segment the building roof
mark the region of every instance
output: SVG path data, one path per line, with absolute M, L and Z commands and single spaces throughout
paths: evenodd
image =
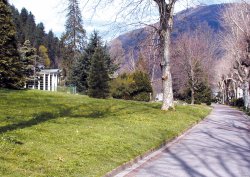
M 60 72 L 60 70 L 58 69 L 46 69 L 42 70 L 38 73 L 43 74 L 59 74 Z

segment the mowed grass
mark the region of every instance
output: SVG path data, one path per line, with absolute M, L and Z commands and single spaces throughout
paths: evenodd
M 20 91 L 0 90 L 0 176 L 57 176 L 78 176 L 80 177 L 101 176 L 120 165 L 146 152 L 150 149 L 158 146 L 165 141 L 175 137 L 196 122 L 207 116 L 211 109 L 205 106 L 177 106 L 176 111 L 165 112 L 160 110 L 160 104 L 156 103 L 146 103 L 108 99 L 104 100 L 92 99 L 86 96 L 73 95 L 58 93 L 53 93 L 38 91 Z

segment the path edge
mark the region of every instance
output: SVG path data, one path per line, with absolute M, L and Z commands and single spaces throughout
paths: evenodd
M 200 120 L 197 121 L 189 127 L 184 130 L 176 136 L 169 140 L 167 140 L 161 144 L 162 145 L 156 147 L 149 150 L 143 154 L 138 156 L 131 160 L 121 165 L 109 172 L 102 176 L 103 177 L 114 177 L 114 176 L 131 167 L 144 159 L 147 161 L 153 158 L 154 156 L 156 156 L 151 154 L 157 153 L 157 154 L 163 151 L 168 148 L 172 145 L 178 142 L 185 136 L 190 133 L 193 129 L 201 123 L 205 121 L 211 114 L 213 112 L 214 108 L 215 107 L 211 106 L 211 112 L 205 117 Z M 141 166 L 142 164 L 138 165 Z

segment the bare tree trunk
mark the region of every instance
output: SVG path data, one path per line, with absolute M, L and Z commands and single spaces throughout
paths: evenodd
M 161 65 L 162 71 L 162 75 L 163 93 L 163 101 L 162 110 L 167 110 L 170 108 L 174 108 L 173 97 L 172 78 L 170 70 L 170 54 L 169 50 L 170 42 L 170 31 L 168 28 L 166 31 L 162 31 L 163 35 L 164 42 L 163 49 L 163 55 Z
M 161 109 L 164 110 L 169 110 L 170 108 L 174 108 L 173 90 L 172 85 L 172 78 L 170 70 L 170 36 L 173 25 L 173 19 L 174 5 L 176 1 L 177 0 L 169 0 L 167 4 L 165 0 L 156 0 L 154 1 L 158 4 L 160 17 L 160 22 L 159 33 L 160 37 L 161 57 L 162 80 L 163 90 L 163 104 Z
M 243 86 L 243 96 L 244 102 L 244 106 L 247 110 L 249 107 L 249 85 L 248 81 L 244 81 Z
M 194 88 L 192 86 L 191 91 L 191 105 L 194 105 L 195 100 L 194 95 Z

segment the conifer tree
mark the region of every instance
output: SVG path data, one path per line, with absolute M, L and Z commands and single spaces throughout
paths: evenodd
M 25 41 L 26 40 L 25 37 L 25 33 L 26 33 L 25 29 L 27 22 L 28 17 L 28 13 L 27 9 L 23 8 L 21 9 L 20 18 L 20 27 L 22 28 L 16 30 L 19 30 L 20 36 L 18 36 L 19 44 L 20 44 L 22 45 Z
M 33 47 L 34 44 L 36 39 L 35 28 L 36 30 L 36 25 L 34 17 L 34 15 L 30 12 L 27 19 L 25 27 L 24 26 L 25 32 L 25 40 L 29 40 L 31 43 Z
M 68 46 L 72 48 L 75 53 L 83 51 L 85 43 L 86 35 L 86 33 L 83 27 L 83 22 L 81 12 L 79 8 L 79 4 L 78 0 L 68 0 L 67 17 L 66 23 L 65 26 L 66 30 L 65 37 L 65 42 Z
M 91 66 L 89 75 L 88 82 L 89 87 L 88 94 L 90 97 L 99 98 L 107 98 L 109 95 L 109 79 L 108 70 L 105 65 L 105 61 L 104 59 L 105 53 L 101 47 L 97 47 L 93 56 L 92 57 L 91 62 Z
M 37 48 L 38 49 L 40 45 L 42 45 L 44 43 L 45 33 L 44 28 L 45 30 L 43 23 L 38 23 L 40 24 L 37 24 L 36 28 L 36 32 L 34 33 L 36 33 L 34 45 L 36 49 Z
M 86 54 L 82 54 L 84 55 L 79 56 L 73 65 L 72 70 L 70 74 L 69 80 L 70 84 L 72 84 L 76 86 L 77 90 L 77 92 L 85 94 L 86 93 L 88 88 L 88 84 L 87 80 L 89 71 L 90 64 L 89 63 L 88 56 Z
M 21 59 L 24 67 L 23 68 L 23 73 L 24 71 L 26 81 L 33 80 L 34 78 L 34 72 L 35 66 L 38 61 L 37 60 L 38 56 L 36 54 L 36 50 L 35 48 L 31 46 L 31 44 L 29 40 L 26 40 L 22 47 L 19 50 L 19 51 L 21 55 Z
M 16 32 L 15 27 L 13 21 L 11 12 L 9 4 L 8 4 L 7 0 L 0 0 L 0 27 L 1 25 L 0 32 L 0 87 L 11 88 L 16 88 L 14 89 L 21 88 L 24 84 L 24 82 L 22 70 L 22 62 L 21 64 L 19 53 L 18 55 L 16 36 L 15 38 Z

